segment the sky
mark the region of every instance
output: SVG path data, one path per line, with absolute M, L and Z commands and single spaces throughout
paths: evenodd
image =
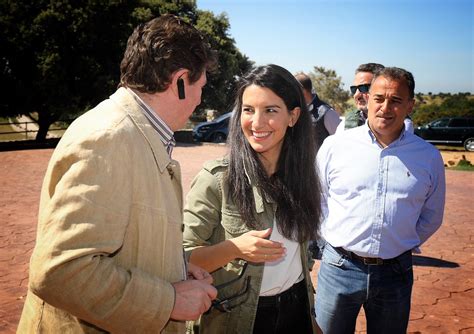
M 293 73 L 313 71 L 315 65 L 335 70 L 342 79 L 343 88 L 348 90 L 352 82 L 355 70 L 359 64 L 373 62 L 404 68 L 415 76 L 415 93 L 450 93 L 467 92 L 474 93 L 474 1 L 470 0 L 197 0 L 198 9 L 211 11 L 217 15 L 225 13 L 230 23 L 229 35 L 235 40 L 237 48 L 258 65 L 273 63 L 284 67 Z

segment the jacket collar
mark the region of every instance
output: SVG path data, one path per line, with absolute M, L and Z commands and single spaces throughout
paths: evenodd
M 168 154 L 164 145 L 157 133 L 143 113 L 139 104 L 135 100 L 133 96 L 123 87 L 121 87 L 109 98 L 118 104 L 129 116 L 149 145 L 157 165 L 161 173 L 163 173 L 167 167 L 172 161 Z

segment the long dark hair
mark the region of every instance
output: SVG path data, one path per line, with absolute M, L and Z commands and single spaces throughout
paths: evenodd
M 291 73 L 279 66 L 271 64 L 254 68 L 241 78 L 238 88 L 234 108 L 234 114 L 231 121 L 229 139 L 230 150 L 229 159 L 229 168 L 226 176 L 230 187 L 230 194 L 237 206 L 242 219 L 248 228 L 255 229 L 263 228 L 257 222 L 253 194 L 249 179 L 261 189 L 262 195 L 272 199 L 277 204 L 276 219 L 280 233 L 285 237 L 300 242 L 317 239 L 321 214 L 320 201 L 320 186 L 315 165 L 315 156 L 316 150 L 313 140 L 310 115 L 307 109 L 301 86 Z M 255 85 L 270 89 L 283 100 L 289 112 L 298 106 L 301 110 L 299 118 L 293 127 L 287 129 L 275 173 L 268 176 L 258 156 L 244 136 L 241 126 L 242 101 L 243 91 L 251 85 Z

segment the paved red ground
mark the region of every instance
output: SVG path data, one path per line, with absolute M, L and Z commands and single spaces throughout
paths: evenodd
M 411 314 L 408 333 L 474 333 L 474 207 L 473 203 L 474 183 L 474 172 L 447 171 L 447 203 L 444 223 L 441 229 L 422 248 L 423 253 L 415 260 L 415 281 Z M 43 177 L 52 149 L 0 152 L 0 322 L 0 333 L 14 333 L 20 316 L 27 287 L 29 258 L 34 247 L 39 194 Z M 174 157 L 182 163 L 184 191 L 188 191 L 191 180 L 201 167 L 204 161 L 223 155 L 227 149 L 223 145 L 179 146 L 174 150 Z M 362 315 L 356 328 L 360 332 L 364 332 L 365 326 Z M 318 267 L 316 263 L 314 273 Z

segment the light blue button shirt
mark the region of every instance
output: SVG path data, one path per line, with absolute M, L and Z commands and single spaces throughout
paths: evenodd
M 323 190 L 323 212 L 325 216 L 321 230 L 323 238 L 334 247 L 340 247 L 364 257 L 378 257 L 386 259 L 395 257 L 422 244 L 441 226 L 443 216 L 445 199 L 445 179 L 444 166 L 440 153 L 435 147 L 413 134 L 403 131 L 398 139 L 384 149 L 379 145 L 367 124 L 327 138 L 318 152 L 317 159 Z

